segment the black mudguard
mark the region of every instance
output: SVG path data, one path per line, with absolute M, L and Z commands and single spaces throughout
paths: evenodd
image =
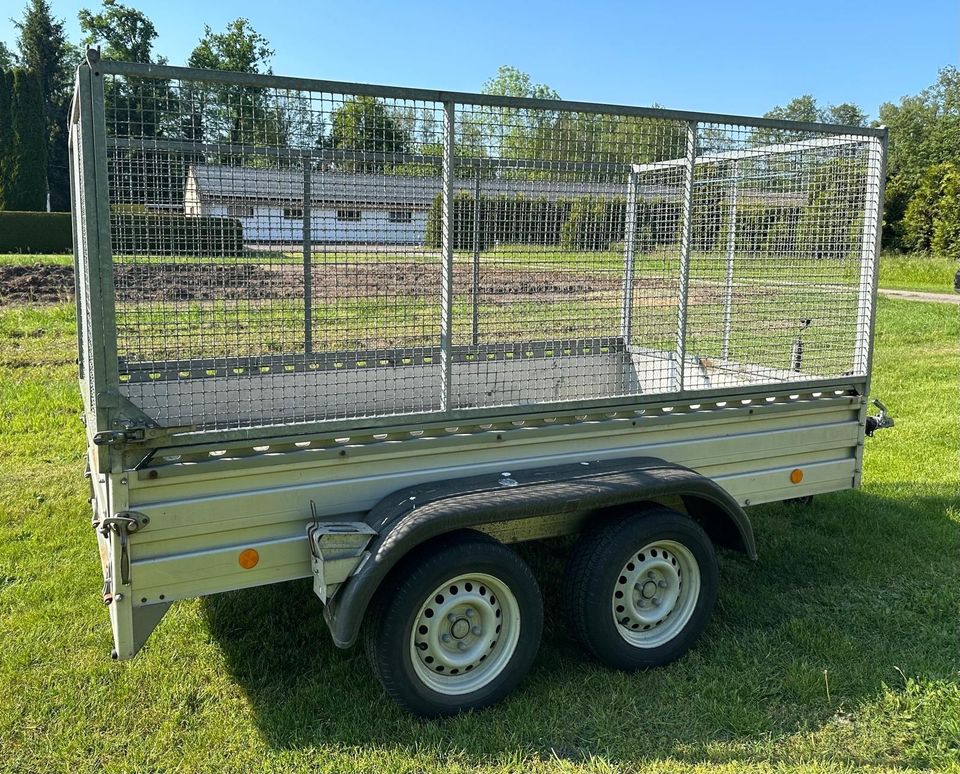
M 433 482 L 400 490 L 386 497 L 367 514 L 366 520 L 378 533 L 368 547 L 370 557 L 325 607 L 325 613 L 335 644 L 343 649 L 355 644 L 366 609 L 384 578 L 407 553 L 424 542 L 445 533 L 478 527 L 491 522 L 501 522 L 540 516 L 615 508 L 665 497 L 681 497 L 689 515 L 702 525 L 714 541 L 756 559 L 756 549 L 751 522 L 739 504 L 718 484 L 692 470 L 656 458 L 638 457 L 511 471 L 509 475 L 492 474 Z

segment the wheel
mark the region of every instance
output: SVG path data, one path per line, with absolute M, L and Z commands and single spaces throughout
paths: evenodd
M 709 620 L 716 600 L 719 575 L 715 551 L 706 533 L 691 519 L 667 508 L 656 507 L 614 522 L 583 536 L 575 547 L 565 572 L 564 592 L 572 627 L 579 640 L 604 664 L 624 671 L 661 666 L 678 658 L 690 648 Z
M 364 629 L 365 647 L 374 672 L 386 691 L 399 704 L 415 714 L 430 718 L 490 706 L 506 697 L 529 671 L 538 649 L 543 625 L 542 597 L 534 576 L 520 557 L 504 545 L 477 533 L 468 533 L 451 542 L 443 542 L 417 554 L 415 561 L 406 561 L 379 594 Z

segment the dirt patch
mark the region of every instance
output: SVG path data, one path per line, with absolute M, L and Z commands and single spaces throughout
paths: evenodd
M 118 303 L 135 304 L 154 301 L 274 300 L 303 298 L 303 268 L 297 264 L 141 262 L 136 264 L 116 264 L 114 274 Z M 440 266 L 412 262 L 378 263 L 315 264 L 312 271 L 312 299 L 324 304 L 342 299 L 387 300 L 402 297 L 428 300 L 438 298 L 441 286 Z M 551 271 L 482 266 L 478 288 L 481 303 L 553 301 L 614 298 L 619 294 L 622 280 L 618 273 Z M 0 302 L 57 302 L 71 299 L 73 292 L 73 267 L 34 264 L 0 267 Z M 675 304 L 675 281 L 661 278 L 645 278 L 635 300 L 639 305 Z M 455 265 L 454 284 L 458 295 L 469 295 L 473 286 L 472 265 Z M 704 303 L 713 293 L 705 289 L 691 295 L 693 303 Z
M 72 266 L 41 264 L 0 266 L 0 300 L 7 302 L 40 302 L 51 303 L 72 299 L 74 288 L 74 272 Z
M 216 264 L 143 262 L 138 264 L 117 264 L 114 269 L 114 278 L 118 302 L 135 304 L 147 301 L 174 301 L 257 300 L 302 297 L 302 277 L 298 282 L 296 275 L 289 271 L 278 272 L 254 263 Z M 294 267 L 281 267 L 286 270 Z

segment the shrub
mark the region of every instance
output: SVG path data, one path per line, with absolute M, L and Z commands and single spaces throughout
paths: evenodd
M 918 186 L 908 202 L 903 220 L 904 242 L 908 248 L 921 252 L 931 252 L 946 257 L 960 259 L 960 169 L 953 163 L 947 162 L 930 166 L 924 173 Z
M 940 197 L 937 206 L 933 224 L 932 249 L 935 254 L 955 260 L 960 260 L 960 170 L 953 164 L 941 180 Z
M 166 256 L 226 256 L 243 253 L 243 225 L 236 219 L 219 217 L 115 212 L 111 218 L 112 248 L 114 253 L 139 254 L 152 254 Z
M 25 212 L 21 211 L 0 211 L 0 252 L 48 253 L 67 252 L 72 249 L 71 220 L 70 213 Z

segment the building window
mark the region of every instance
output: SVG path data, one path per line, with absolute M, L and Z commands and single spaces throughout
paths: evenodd
M 392 223 L 412 223 L 412 210 L 392 210 L 388 212 L 388 220 Z
M 297 219 L 299 220 L 303 218 L 303 209 L 294 207 L 284 207 L 282 215 L 284 219 Z
M 338 209 L 336 212 L 336 217 L 338 221 L 357 222 L 361 221 L 361 210 L 357 209 Z
M 253 217 L 254 213 L 254 207 L 247 205 L 228 205 L 227 210 L 227 215 L 231 217 L 242 217 L 246 218 Z

